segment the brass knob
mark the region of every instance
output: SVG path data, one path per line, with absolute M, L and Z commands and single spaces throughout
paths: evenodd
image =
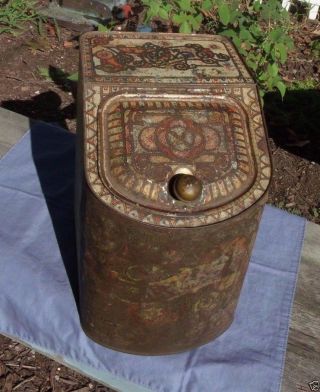
M 187 202 L 197 200 L 195 199 L 199 198 L 202 192 L 202 182 L 193 175 L 185 174 L 177 174 L 172 178 L 171 183 L 171 190 L 172 196 L 181 201 Z

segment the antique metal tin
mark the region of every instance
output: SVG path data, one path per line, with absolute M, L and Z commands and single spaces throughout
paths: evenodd
M 80 278 L 80 316 L 84 331 L 98 343 L 117 350 L 139 354 L 169 354 L 193 348 L 217 337 L 231 324 L 255 238 L 271 175 L 271 166 L 264 122 L 256 86 L 232 44 L 221 36 L 135 33 L 87 33 L 81 38 L 81 58 L 76 205 Z M 175 197 L 169 185 L 178 173 L 193 175 L 202 185 L 197 197 L 189 201 Z

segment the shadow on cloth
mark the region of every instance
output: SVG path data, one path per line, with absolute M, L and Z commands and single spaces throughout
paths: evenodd
M 74 194 L 75 160 L 75 135 L 55 126 L 41 122 L 34 122 L 30 120 L 31 144 L 33 158 L 40 182 L 50 215 L 63 262 L 67 273 L 78 309 L 79 307 L 78 270 L 77 263 L 76 240 L 74 217 Z
M 60 96 L 55 91 L 48 91 L 24 100 L 12 100 L 2 101 L 1 106 L 7 109 L 37 120 L 55 123 L 64 128 L 67 128 L 67 119 L 74 119 L 76 110 L 74 102 L 65 107 L 62 107 L 63 104 Z

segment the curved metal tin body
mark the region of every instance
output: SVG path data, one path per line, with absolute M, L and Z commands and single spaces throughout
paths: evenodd
M 231 323 L 255 237 L 271 174 L 271 167 L 265 129 L 256 87 L 232 45 L 222 37 L 199 35 L 116 33 L 108 34 L 90 33 L 83 36 L 81 43 L 82 62 L 79 107 L 83 117 L 79 119 L 77 191 L 77 223 L 80 278 L 80 315 L 83 328 L 91 338 L 108 347 L 137 354 L 167 354 L 186 350 L 208 342 L 223 332 Z M 182 173 L 193 176 L 199 195 L 187 201 L 176 197 L 169 188 L 173 178 Z

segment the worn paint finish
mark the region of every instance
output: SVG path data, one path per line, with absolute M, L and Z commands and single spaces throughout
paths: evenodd
M 78 242 L 80 277 L 81 322 L 86 333 L 99 343 L 118 350 L 140 354 L 164 354 L 182 351 L 206 343 L 223 332 L 231 323 L 247 267 L 270 179 L 271 167 L 263 120 L 255 86 L 232 45 L 222 37 L 165 35 L 126 33 L 111 34 L 91 33 L 82 38 L 81 49 L 82 56 L 81 107 L 83 125 L 79 125 L 77 210 Z M 177 201 L 170 193 L 169 181 L 177 171 L 190 173 L 202 181 L 201 196 L 190 202 Z
M 129 219 L 105 206 L 89 191 L 87 195 L 84 229 L 85 244 L 81 275 L 81 293 L 82 325 L 87 334 L 103 345 L 123 351 L 140 354 L 159 354 L 174 353 L 206 343 L 224 331 L 232 321 L 256 233 L 261 212 L 261 204 L 245 211 L 233 219 L 216 224 L 192 229 L 164 228 L 154 225 L 145 224 Z

